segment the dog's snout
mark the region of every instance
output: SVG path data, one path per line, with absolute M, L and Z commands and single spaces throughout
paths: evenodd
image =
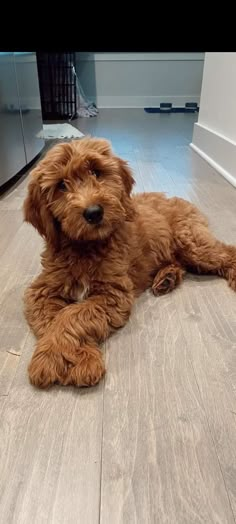
M 83 214 L 84 217 L 88 223 L 95 224 L 99 224 L 101 221 L 103 217 L 103 211 L 104 213 L 102 206 L 98 205 L 94 205 L 87 208 L 86 208 Z

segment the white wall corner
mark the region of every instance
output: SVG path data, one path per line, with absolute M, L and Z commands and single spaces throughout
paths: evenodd
M 236 188 L 236 143 L 224 135 L 209 128 L 199 123 L 195 123 L 192 142 L 190 145 L 193 150 L 197 153 L 205 160 L 218 172 Z

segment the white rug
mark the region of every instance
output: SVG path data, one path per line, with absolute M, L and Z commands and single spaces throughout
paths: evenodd
M 37 136 L 38 138 L 51 139 L 60 139 L 75 138 L 79 138 L 84 136 L 85 135 L 73 126 L 69 124 L 65 123 L 66 124 L 55 124 L 43 125 L 43 130 L 38 133 Z

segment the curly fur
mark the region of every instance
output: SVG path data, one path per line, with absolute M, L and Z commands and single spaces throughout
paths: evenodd
M 25 292 L 25 311 L 27 320 L 38 340 L 29 368 L 29 376 L 32 384 L 39 387 L 47 387 L 56 382 L 64 385 L 89 386 L 98 383 L 105 371 L 103 360 L 98 345 L 114 331 L 124 325 L 129 317 L 134 299 L 150 286 L 155 294 L 167 293 L 180 283 L 186 270 L 217 274 L 227 279 L 230 286 L 236 291 L 236 248 L 216 240 L 209 231 L 206 219 L 194 205 L 180 198 L 167 198 L 162 193 L 148 193 L 131 196 L 134 180 L 127 163 L 113 153 L 109 142 L 103 139 L 86 138 L 57 145 L 50 150 L 32 172 L 24 207 L 25 220 L 33 225 L 45 240 L 46 248 L 42 255 L 42 272 Z M 98 204 L 104 208 L 104 218 L 98 226 L 86 222 L 82 213 L 89 206 Z

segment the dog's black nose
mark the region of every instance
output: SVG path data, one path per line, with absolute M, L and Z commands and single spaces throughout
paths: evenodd
M 103 208 L 99 205 L 95 205 L 87 208 L 85 210 L 83 214 L 84 217 L 88 223 L 95 224 L 99 224 L 101 221 L 103 217 Z

